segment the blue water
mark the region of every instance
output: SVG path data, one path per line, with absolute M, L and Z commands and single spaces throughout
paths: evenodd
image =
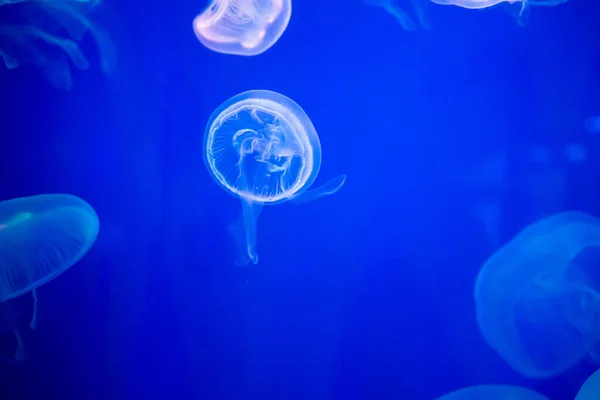
M 576 0 L 560 6 L 534 9 L 525 28 L 502 6 L 479 12 L 426 4 L 431 28 L 406 32 L 392 15 L 356 0 L 296 0 L 288 29 L 274 47 L 257 57 L 227 56 L 206 50 L 194 36 L 190 23 L 204 2 L 106 1 L 97 16 L 116 45 L 115 69 L 105 75 L 94 41 L 87 37 L 81 44 L 92 65 L 88 71 L 73 70 L 73 87 L 67 92 L 56 90 L 32 65 L 0 71 L 0 200 L 43 193 L 72 193 L 92 204 L 101 220 L 97 242 L 82 261 L 39 291 L 38 330 L 23 332 L 30 357 L 25 364 L 0 367 L 0 399 L 134 399 L 277 400 L 432 399 L 462 387 L 483 384 L 518 384 L 557 400 L 570 400 L 597 366 L 582 361 L 562 375 L 546 380 L 530 380 L 518 374 L 484 341 L 475 318 L 473 287 L 479 268 L 496 249 L 537 218 L 573 208 L 598 216 L 600 137 L 585 130 L 587 116 L 600 115 L 600 5 Z M 324 154 L 318 184 L 343 172 L 348 179 L 339 192 L 311 204 L 266 206 L 258 222 L 259 265 L 237 268 L 228 225 L 240 215 L 240 202 L 213 182 L 202 161 L 202 138 L 209 115 L 226 99 L 252 88 L 273 90 L 292 98 L 306 111 L 318 131 Z M 16 305 L 20 326 L 27 327 L 33 300 L 25 295 Z M 573 142 L 585 150 L 584 161 L 574 162 L 564 156 Z M 10 333 L 0 335 L 0 351 L 10 356 L 15 341 Z M 494 224 L 485 224 L 479 216 L 499 213 Z

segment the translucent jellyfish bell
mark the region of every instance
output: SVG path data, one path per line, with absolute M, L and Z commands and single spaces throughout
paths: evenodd
M 597 400 L 600 392 L 600 370 L 597 370 L 586 380 L 580 389 L 574 400 Z
M 205 10 L 194 19 L 193 26 L 196 36 L 204 46 L 216 52 L 229 54 L 249 56 L 261 54 L 274 45 L 282 35 L 287 27 L 291 16 L 291 0 L 211 0 Z
M 522 387 L 509 385 L 478 385 L 460 389 L 445 395 L 436 400 L 549 400 L 544 396 L 531 390 Z
M 600 339 L 600 298 L 598 277 L 591 273 L 593 268 L 585 268 L 585 255 L 599 255 L 592 250 L 600 250 L 600 220 L 580 212 L 563 212 L 538 221 L 525 228 L 507 244 L 492 255 L 480 270 L 475 287 L 475 299 L 478 324 L 485 339 L 516 371 L 529 378 L 549 378 L 563 372 L 585 357 L 591 359 L 598 358 L 597 350 Z
M 321 164 L 321 148 L 319 138 L 309 118 L 300 106 L 290 99 L 276 92 L 261 90 L 253 90 L 236 95 L 221 105 L 210 117 L 205 131 L 203 153 L 206 166 L 215 181 L 229 193 L 241 199 L 245 234 L 245 259 L 238 264 L 245 264 L 251 260 L 256 264 L 258 260 L 256 248 L 256 221 L 264 204 L 272 205 L 291 200 L 298 203 L 306 203 L 339 190 L 346 180 L 344 174 L 315 189 L 307 190 L 316 179 Z
M 53 194 L 19 198 L 0 202 L 0 302 L 9 300 L 29 292 L 33 291 L 35 304 L 37 300 L 35 289 L 56 277 L 80 260 L 84 256 L 95 240 L 99 229 L 99 221 L 94 209 L 79 197 L 63 194 Z M 35 327 L 35 311 L 31 328 Z

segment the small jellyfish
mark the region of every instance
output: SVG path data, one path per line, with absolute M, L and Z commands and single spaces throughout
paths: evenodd
M 212 0 L 202 13 L 195 17 L 193 24 L 194 31 L 199 41 L 210 50 L 221 53 L 248 56 L 259 55 L 273 46 L 283 34 L 288 25 L 291 15 L 291 0 Z
M 511 4 L 520 3 L 520 9 L 517 20 L 520 25 L 525 25 L 527 21 L 530 7 L 534 6 L 556 6 L 567 2 L 567 0 L 430 0 L 434 3 L 441 5 L 452 5 L 468 9 L 482 9 L 491 7 L 503 3 L 507 3 Z
M 414 21 L 404 10 L 399 4 L 401 0 L 364 0 L 364 3 L 370 5 L 384 9 L 386 11 L 398 21 L 404 30 L 409 31 L 416 30 L 419 26 L 424 29 L 430 29 L 431 27 L 426 11 L 424 10 L 425 4 L 427 0 L 409 0 L 415 12 L 418 21 L 418 25 Z
M 437 400 L 549 400 L 544 396 L 531 390 L 522 387 L 509 385 L 478 385 L 457 390 L 438 398 Z
M 53 279 L 80 260 L 87 252 L 95 240 L 99 229 L 99 222 L 95 211 L 88 203 L 75 196 L 63 194 L 52 194 L 19 198 L 0 202 L 0 302 L 7 301 L 29 292 L 34 294 L 34 312 L 30 326 L 35 329 L 37 313 L 37 288 Z
M 594 351 L 599 341 L 597 320 L 600 314 L 600 294 L 589 268 L 582 263 L 582 257 L 593 249 L 600 250 L 600 220 L 580 212 L 571 211 L 553 215 L 529 225 L 508 243 L 493 254 L 481 268 L 475 286 L 476 315 L 481 332 L 486 340 L 508 363 L 514 370 L 529 378 L 549 378 L 562 373 L 584 357 L 591 359 L 598 358 Z
M 597 400 L 599 396 L 600 392 L 600 369 L 592 374 L 583 384 L 575 398 L 575 400 Z
M 307 190 L 316 179 L 321 164 L 321 148 L 319 138 L 311 121 L 302 108 L 292 100 L 278 93 L 264 90 L 254 90 L 241 93 L 229 99 L 214 111 L 207 124 L 204 137 L 204 162 L 213 179 L 230 194 L 241 199 L 243 228 L 246 240 L 237 240 L 244 244 L 244 258 L 237 262 L 243 266 L 251 260 L 255 265 L 259 259 L 256 249 L 256 221 L 264 205 L 273 205 L 290 200 L 297 203 L 306 203 L 339 190 L 346 180 L 344 174 L 315 189 Z M 242 229 L 231 228 L 237 238 Z
M 59 1 L 45 0 L 37 1 L 31 0 L 15 1 L 0 0 L 0 59 L 8 69 L 14 69 L 23 64 L 32 64 L 40 69 L 51 84 L 57 88 L 66 91 L 71 89 L 73 82 L 70 64 L 81 70 L 87 70 L 90 64 L 78 45 L 87 33 L 96 41 L 100 55 L 102 71 L 108 74 L 113 67 L 114 51 L 112 43 L 99 25 L 92 22 L 87 15 L 100 3 L 95 0 L 65 0 Z

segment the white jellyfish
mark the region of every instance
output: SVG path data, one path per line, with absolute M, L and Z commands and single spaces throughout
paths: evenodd
M 241 93 L 229 99 L 213 112 L 205 128 L 203 155 L 206 166 L 215 181 L 229 193 L 241 199 L 245 234 L 244 249 L 245 257 L 237 263 L 245 266 L 250 260 L 255 264 L 259 261 L 256 249 L 256 221 L 264 205 L 273 205 L 290 200 L 299 203 L 306 203 L 339 190 L 345 181 L 346 175 L 339 176 L 315 189 L 307 190 L 316 179 L 321 164 L 321 148 L 319 138 L 311 121 L 302 108 L 288 97 L 275 92 L 263 90 L 254 90 Z
M 287 27 L 291 16 L 291 0 L 212 0 L 203 12 L 196 16 L 193 22 L 194 31 L 198 39 L 205 47 L 216 52 L 227 54 L 250 56 L 261 54 L 274 45 L 282 35 Z

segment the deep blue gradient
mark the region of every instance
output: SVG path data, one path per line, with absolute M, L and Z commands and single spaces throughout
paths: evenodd
M 520 28 L 503 6 L 480 12 L 428 4 L 433 29 L 405 32 L 393 17 L 358 0 L 295 0 L 288 30 L 274 47 L 258 57 L 225 56 L 205 49 L 194 36 L 191 21 L 204 6 L 203 1 L 107 1 L 99 20 L 111 34 L 118 51 L 114 73 L 102 75 L 92 39 L 82 42 L 91 64 L 90 71 L 74 71 L 74 86 L 68 94 L 55 90 L 32 66 L 0 71 L 0 200 L 43 193 L 72 193 L 91 203 L 101 220 L 97 242 L 81 262 L 39 291 L 39 329 L 23 332 L 32 359 L 17 367 L 0 367 L 1 399 L 135 399 L 294 400 L 431 399 L 468 385 L 513 384 L 536 390 L 554 400 L 571 400 L 595 366 L 584 363 L 554 379 L 539 382 L 520 377 L 484 341 L 475 321 L 473 286 L 479 268 L 496 248 L 487 243 L 483 226 L 472 214 L 479 198 L 496 198 L 504 208 L 498 235 L 502 244 L 538 217 L 573 208 L 598 216 L 600 137 L 585 133 L 585 117 L 600 114 L 600 7 L 596 1 L 576 0 L 555 8 L 533 8 L 528 25 Z M 322 142 L 323 158 L 317 185 L 343 172 L 348 176 L 345 186 L 334 195 L 304 206 L 285 204 L 263 209 L 258 226 L 259 265 L 240 268 L 234 266 L 235 247 L 226 227 L 240 215 L 240 202 L 213 182 L 202 161 L 202 134 L 211 112 L 230 96 L 251 89 L 271 89 L 292 98 L 309 114 Z M 533 145 L 547 146 L 558 159 L 569 142 L 580 141 L 589 153 L 585 165 L 533 168 L 527 158 Z M 508 157 L 508 176 L 497 185 L 456 183 L 474 180 L 486 160 L 500 153 Z M 28 324 L 32 299 L 27 295 L 15 304 L 22 328 Z M 566 186 L 542 185 L 555 167 L 566 174 Z M 8 331 L 0 337 L 2 354 L 9 354 L 14 338 Z

